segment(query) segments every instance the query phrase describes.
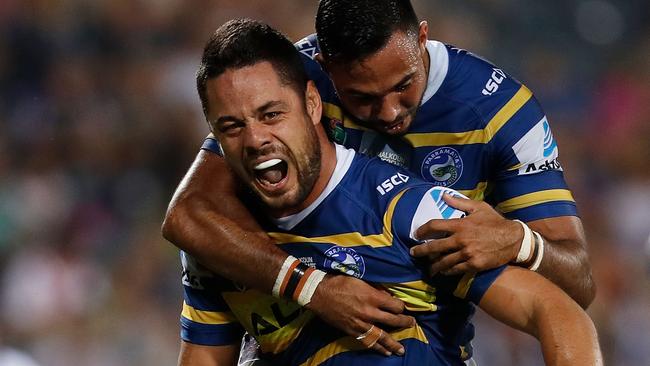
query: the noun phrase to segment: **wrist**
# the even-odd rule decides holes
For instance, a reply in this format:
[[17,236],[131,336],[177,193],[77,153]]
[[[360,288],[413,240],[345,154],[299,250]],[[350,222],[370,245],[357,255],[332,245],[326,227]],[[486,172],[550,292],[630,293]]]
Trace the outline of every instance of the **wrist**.
[[286,298],[290,299],[304,306],[310,302],[318,286],[325,276],[325,272],[319,270],[308,266],[293,256],[288,256],[285,260],[277,276],[273,287],[272,294],[277,297]]
[[513,263],[531,270],[535,271],[540,267],[544,254],[544,239],[539,233],[529,228],[526,224],[519,220],[512,220],[519,224],[523,230],[523,236],[521,240],[516,258]]

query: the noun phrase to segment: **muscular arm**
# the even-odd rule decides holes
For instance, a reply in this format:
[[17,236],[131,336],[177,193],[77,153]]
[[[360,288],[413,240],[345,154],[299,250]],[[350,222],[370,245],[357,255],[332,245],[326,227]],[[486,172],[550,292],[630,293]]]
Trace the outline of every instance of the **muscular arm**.
[[[445,200],[449,205],[468,213],[466,218],[451,220],[431,220],[418,229],[417,236],[422,239],[439,236],[441,232],[450,234],[447,238],[428,241],[413,248],[412,252],[413,256],[428,256],[432,261],[431,270],[432,274],[439,272],[449,274],[490,269],[513,262],[517,256],[524,234],[520,224],[506,219],[485,202],[474,201],[456,197],[445,196]],[[595,287],[591,275],[591,270],[586,249],[586,242],[580,219],[572,216],[559,217],[532,221],[528,223],[529,227],[543,235],[545,243],[543,260],[538,271],[561,288],[584,308],[588,307],[595,295]]]
[[479,306],[492,317],[508,325],[534,336],[540,341],[546,365],[602,365],[602,361],[596,331],[591,320],[585,312],[561,290],[534,272],[515,267],[509,267],[500,275],[487,291],[481,300]]
[[239,345],[213,346],[203,346],[181,341],[181,347],[178,362],[178,366],[236,366],[239,352]]
[[270,294],[277,274],[288,254],[274,246],[273,242],[261,229],[257,223],[237,197],[235,180],[227,166],[224,159],[216,154],[205,151],[200,151],[190,169],[178,187],[170,203],[162,228],[163,236],[179,248],[200,260],[202,264],[212,271],[230,279],[261,290]]
[[532,221],[528,223],[529,227],[542,235],[545,241],[544,256],[540,266],[537,272],[550,280],[561,288],[579,304],[584,308],[588,307],[594,299],[596,289],[592,277],[591,269],[587,251],[587,244],[581,220],[577,217],[571,216],[566,216]]
[[[211,152],[201,151],[177,189],[169,206],[162,228],[163,236],[178,247],[194,257],[210,270],[224,277],[267,293],[271,293],[274,282],[287,255],[261,229],[252,216],[236,196],[236,183],[223,158]],[[404,303],[354,277],[328,275],[318,286],[307,308],[332,325],[353,336],[364,333],[372,323],[379,323],[398,328],[408,327],[415,321],[412,317],[400,314],[404,308]],[[403,347],[390,336],[385,336],[372,348],[381,353],[402,353]]]

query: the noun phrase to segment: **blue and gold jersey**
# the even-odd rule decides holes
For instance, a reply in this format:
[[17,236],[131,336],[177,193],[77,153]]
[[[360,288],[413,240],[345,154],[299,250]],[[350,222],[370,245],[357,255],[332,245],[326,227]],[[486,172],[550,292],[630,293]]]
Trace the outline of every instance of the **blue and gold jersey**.
[[267,223],[266,228],[282,249],[309,265],[330,273],[345,273],[385,289],[406,303],[407,313],[416,317],[417,325],[407,329],[394,330],[391,335],[406,346],[405,357],[385,357],[364,349],[353,339],[319,320],[311,312],[288,300],[278,299],[254,290],[241,288],[204,270],[190,257],[183,254],[185,301],[181,318],[183,339],[188,342],[207,345],[236,344],[244,329],[256,338],[264,355],[275,365],[390,365],[416,364],[421,365],[462,365],[464,359],[471,357],[470,341],[474,336],[470,320],[476,305],[503,268],[461,276],[426,276],[426,266],[410,256],[409,248],[417,243],[412,234],[422,223],[434,218],[458,218],[464,214],[446,205],[442,198],[443,192],[456,193],[450,189],[435,186],[396,166],[361,155],[337,145],[337,164],[333,175],[323,193],[308,207],[299,213]]
[[564,180],[562,168],[558,160],[558,149],[545,114],[529,89],[497,67],[469,52],[435,41],[429,41],[426,45],[430,58],[427,86],[416,117],[407,133],[399,138],[389,138],[361,126],[345,115],[331,82],[313,57],[318,51],[315,34],[298,41],[296,46],[304,57],[306,68],[311,79],[316,83],[324,102],[324,125],[334,141],[365,154],[402,166],[437,186],[450,187],[473,199],[485,200],[508,218],[526,221],[558,216],[577,215],[574,199]]

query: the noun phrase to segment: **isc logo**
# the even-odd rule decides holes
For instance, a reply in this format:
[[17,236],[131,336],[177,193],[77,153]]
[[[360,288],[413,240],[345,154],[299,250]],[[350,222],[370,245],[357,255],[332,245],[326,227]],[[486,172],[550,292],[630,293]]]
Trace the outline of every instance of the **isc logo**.
[[392,190],[396,186],[406,182],[409,180],[409,176],[399,173],[397,173],[384,181],[378,186],[376,188],[382,196],[384,195]]
[[506,77],[505,73],[502,70],[495,68],[490,78],[485,85],[482,91],[482,94],[487,96],[491,95],[498,90],[499,86]]

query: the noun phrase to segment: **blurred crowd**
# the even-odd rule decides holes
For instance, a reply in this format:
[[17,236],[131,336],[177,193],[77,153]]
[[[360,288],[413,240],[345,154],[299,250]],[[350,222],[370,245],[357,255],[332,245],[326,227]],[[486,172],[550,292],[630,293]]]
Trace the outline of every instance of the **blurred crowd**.
[[[244,16],[266,21],[295,40],[312,32],[317,0],[195,0],[190,2],[179,0],[1,0],[0,5],[0,366],[62,365],[175,365],[177,357],[181,293],[178,251],[161,237],[160,226],[168,200],[208,132],[195,90],[194,75],[204,43],[214,29],[230,18]],[[607,365],[642,365],[650,360],[650,101],[650,4],[644,0],[546,0],[486,0],[476,1],[413,1],[419,16],[429,22],[430,36],[484,56],[529,86],[545,108],[560,148],[560,157],[585,225],[598,294],[589,311],[598,329]],[[479,316],[476,345],[479,365],[540,365],[541,357],[534,340]]]

